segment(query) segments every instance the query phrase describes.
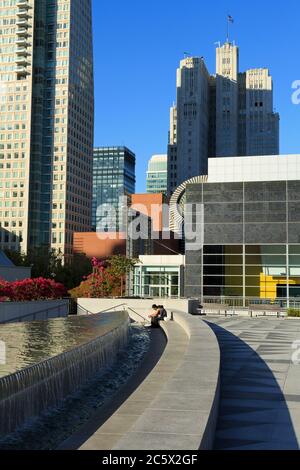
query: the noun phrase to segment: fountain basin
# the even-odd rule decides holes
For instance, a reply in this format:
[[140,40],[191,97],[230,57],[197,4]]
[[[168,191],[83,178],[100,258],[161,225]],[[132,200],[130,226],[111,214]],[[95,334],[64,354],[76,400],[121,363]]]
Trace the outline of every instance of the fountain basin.
[[0,437],[10,433],[25,424],[30,418],[38,416],[49,408],[57,406],[67,396],[91,378],[113,363],[120,349],[126,346],[128,339],[129,318],[126,312],[115,312],[85,317],[70,317],[66,319],[61,319],[18,324],[0,325],[0,340],[6,342],[7,358],[6,364],[0,366]]

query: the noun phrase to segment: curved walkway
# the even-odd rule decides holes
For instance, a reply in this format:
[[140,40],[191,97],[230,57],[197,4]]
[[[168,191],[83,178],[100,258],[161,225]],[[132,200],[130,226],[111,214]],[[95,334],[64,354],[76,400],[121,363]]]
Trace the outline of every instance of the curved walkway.
[[[221,390],[220,409],[214,449],[260,450],[291,449],[299,449],[300,439],[300,365],[292,363],[292,354],[296,351],[294,342],[299,340],[298,349],[300,345],[300,320],[283,320],[254,318],[250,319],[237,318],[233,319],[213,318],[208,317],[207,321],[217,336],[221,350]],[[296,358],[300,359],[299,353]]]
[[168,340],[166,348],[157,365],[138,388],[123,404],[79,449],[85,450],[187,450],[208,449],[212,448],[218,411],[220,351],[215,336],[209,327],[197,318],[180,312],[174,312],[174,321],[161,323]]

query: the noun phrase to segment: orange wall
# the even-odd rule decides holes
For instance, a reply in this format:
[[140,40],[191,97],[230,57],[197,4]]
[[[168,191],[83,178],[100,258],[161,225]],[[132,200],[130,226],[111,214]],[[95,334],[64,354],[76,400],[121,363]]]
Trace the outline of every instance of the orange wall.
[[[137,210],[142,213],[152,218],[153,224],[153,231],[157,232],[162,231],[163,227],[163,223],[162,204],[167,203],[167,199],[164,194],[158,193],[160,194],[135,194],[131,196],[132,208]],[[139,205],[144,206],[144,210],[142,210],[142,207]],[[153,206],[157,206],[154,209]]]
[[100,259],[104,258],[103,259],[113,255],[126,255],[126,239],[122,239],[122,234],[118,233],[110,234],[110,238],[102,240],[98,238],[97,233],[93,232],[89,232],[87,233],[74,233],[74,253],[84,253],[87,257],[91,258],[96,257]]
[[[100,259],[105,258],[117,254],[126,255],[126,240],[122,238],[122,234],[116,233],[110,234],[110,239],[99,239],[96,232],[86,233],[74,233],[74,253],[84,253],[88,258],[96,257]],[[153,223],[152,228],[153,232],[161,232],[163,229],[163,219],[162,206],[169,201],[164,194],[135,194],[131,196],[132,208],[150,217],[153,215],[152,219]],[[153,243],[153,254],[162,254],[171,255],[175,252],[179,252],[179,241],[174,239],[174,234],[170,233],[170,240],[163,240],[160,233],[157,241]],[[156,206],[154,212],[152,206]]]

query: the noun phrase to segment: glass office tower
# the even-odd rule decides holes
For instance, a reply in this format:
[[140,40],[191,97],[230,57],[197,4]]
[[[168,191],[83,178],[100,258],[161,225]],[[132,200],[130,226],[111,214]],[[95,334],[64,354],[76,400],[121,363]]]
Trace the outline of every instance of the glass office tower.
[[147,193],[162,193],[167,194],[167,170],[168,164],[167,159],[167,155],[153,155],[148,164],[147,179]]
[[[93,228],[96,232],[97,225],[99,229],[99,217],[97,217],[97,209],[105,204],[111,205],[116,209],[117,215],[117,223],[116,230],[119,231],[121,224],[119,210],[120,196],[135,194],[135,184],[136,180],[135,173],[135,166],[136,158],[134,153],[126,147],[100,147],[94,149],[93,176],[93,199],[92,222]],[[114,231],[112,226],[105,227],[110,231]]]
[[9,249],[26,251],[30,248],[47,246],[62,252],[67,256],[72,254],[73,232],[88,231],[91,225],[93,129],[94,115],[92,21],[92,11],[91,0],[10,0],[0,2],[0,127],[0,221],[1,225],[0,246]]

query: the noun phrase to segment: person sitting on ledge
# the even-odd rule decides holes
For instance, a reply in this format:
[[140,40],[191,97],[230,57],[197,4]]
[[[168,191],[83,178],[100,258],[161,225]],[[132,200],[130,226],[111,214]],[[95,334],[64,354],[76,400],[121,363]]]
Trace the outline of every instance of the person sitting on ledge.
[[153,313],[148,316],[151,320],[151,327],[154,328],[158,328],[159,326],[159,318],[161,310],[155,303],[152,307]]
[[153,313],[149,315],[149,318],[151,318],[151,327],[156,328],[160,327],[159,326],[159,322],[161,321],[164,321],[167,316],[167,312],[164,307],[165,306],[159,305],[158,307],[155,303],[152,307]]
[[160,321],[164,321],[167,316],[167,312],[163,305],[159,305],[158,308],[160,310],[158,320]]

